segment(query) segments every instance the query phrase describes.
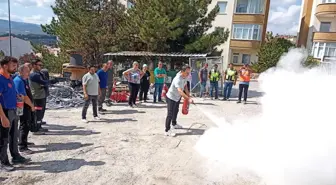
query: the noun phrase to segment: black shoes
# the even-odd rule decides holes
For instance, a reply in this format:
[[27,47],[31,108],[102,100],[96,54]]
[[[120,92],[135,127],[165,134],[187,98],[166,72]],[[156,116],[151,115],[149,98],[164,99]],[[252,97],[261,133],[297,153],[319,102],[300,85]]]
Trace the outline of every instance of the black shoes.
[[18,150],[21,152],[19,153],[22,153],[26,155],[30,155],[34,153],[33,151],[27,148],[22,148]]
[[12,159],[12,163],[17,164],[23,164],[28,162],[31,160],[29,158],[25,158],[19,155],[20,156],[13,157]]
[[0,166],[0,170],[6,172],[10,172],[15,170],[14,166],[9,163],[10,162],[3,163],[1,162]]
[[41,127],[39,130],[41,132],[48,132],[48,129],[44,128]]

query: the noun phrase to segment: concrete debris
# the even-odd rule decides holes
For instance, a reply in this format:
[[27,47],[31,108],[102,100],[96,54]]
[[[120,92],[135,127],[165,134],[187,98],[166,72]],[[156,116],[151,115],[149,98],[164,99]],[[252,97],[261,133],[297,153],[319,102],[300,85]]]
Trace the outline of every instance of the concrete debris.
[[68,82],[60,82],[58,83],[53,85],[49,87],[50,94],[47,99],[47,104],[46,108],[49,109],[58,109],[65,108],[78,107],[84,104],[84,97],[83,92],[81,87],[72,88]]

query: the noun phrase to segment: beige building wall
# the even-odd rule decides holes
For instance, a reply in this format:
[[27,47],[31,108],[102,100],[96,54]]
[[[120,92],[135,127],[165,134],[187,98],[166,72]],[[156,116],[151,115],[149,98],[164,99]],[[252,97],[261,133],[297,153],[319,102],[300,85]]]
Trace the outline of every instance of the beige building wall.
[[321,60],[325,57],[336,57],[336,0],[302,0],[303,8],[301,9],[300,26],[298,34],[298,40],[297,45],[302,47],[306,47],[310,53],[313,57]]
[[[226,2],[226,9],[225,13],[220,12],[216,18],[213,22],[213,29],[208,31],[212,31],[215,27],[221,27],[228,28],[230,32],[229,39],[223,44],[219,46],[219,49],[223,49],[222,53],[223,59],[223,66],[225,69],[228,63],[233,63],[238,66],[243,65],[243,58],[250,63],[256,62],[258,61],[257,52],[261,44],[264,40],[266,34],[268,14],[269,10],[270,0],[212,0],[212,2],[209,6],[209,10],[212,10],[218,3]],[[257,39],[250,37],[249,38],[243,37],[239,38],[235,37],[241,28],[246,26],[252,34],[254,29],[259,26],[259,29],[258,33],[259,35]],[[254,6],[259,10],[251,12],[251,2],[258,4],[258,6]],[[237,6],[238,7],[242,7],[242,5],[247,5],[246,11],[242,9],[238,10]]]

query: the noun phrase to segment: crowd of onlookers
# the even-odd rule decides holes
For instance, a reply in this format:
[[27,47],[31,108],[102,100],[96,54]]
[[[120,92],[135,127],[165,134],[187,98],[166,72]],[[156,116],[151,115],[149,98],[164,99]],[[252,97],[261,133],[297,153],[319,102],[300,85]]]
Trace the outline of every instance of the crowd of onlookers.
[[[5,56],[0,60],[0,117],[1,121],[0,128],[0,154],[1,170],[8,171],[13,171],[14,167],[10,162],[7,153],[8,147],[12,158],[12,163],[25,163],[31,160],[22,156],[21,154],[29,155],[34,152],[28,148],[35,143],[28,142],[28,133],[31,132],[35,135],[45,134],[49,130],[41,126],[47,123],[43,120],[46,107],[46,100],[49,94],[48,88],[50,84],[48,70],[44,69],[42,60],[36,59],[29,63],[25,63],[19,66],[16,58]],[[113,81],[112,60],[102,65],[101,69],[97,70],[96,66],[90,66],[88,73],[83,76],[82,81],[85,102],[82,111],[82,122],[88,122],[86,116],[88,107],[92,102],[93,114],[94,119],[100,120],[98,113],[102,114],[107,110],[103,108],[104,101],[110,101],[113,85]],[[206,64],[199,70],[200,88],[200,96],[202,97],[206,91],[207,82],[210,81],[210,94],[211,98],[218,99],[218,84],[220,79],[224,78],[223,100],[228,100],[233,86],[239,81],[239,94],[237,103],[241,103],[241,99],[244,92],[244,102],[246,103],[251,73],[250,68],[246,64],[239,70],[234,69],[233,65],[229,64],[228,68],[222,73],[218,69],[218,65],[214,65],[212,69],[208,71],[208,64]],[[128,80],[129,96],[128,103],[130,107],[137,106],[136,102],[139,94],[139,100],[146,102],[150,86],[150,78],[151,74],[148,70],[148,66],[144,64],[141,70],[138,62],[133,62],[133,67],[123,72],[123,76]],[[168,122],[173,122],[173,127],[181,127],[175,123],[177,114],[175,109],[182,96],[186,98],[190,97],[190,82],[191,71],[189,66],[184,66],[174,79],[172,83],[171,87],[167,93],[170,98],[172,103],[167,102],[171,108],[170,117]],[[160,61],[154,71],[154,88],[153,103],[162,102],[162,93],[167,75],[166,71],[163,67],[163,63]],[[168,127],[166,123],[166,135],[168,135]],[[183,91],[178,88],[182,87]]]
[[[236,85],[239,80],[239,88],[238,99],[237,103],[241,103],[243,94],[244,95],[243,100],[245,104],[247,102],[247,98],[248,90],[251,78],[252,71],[248,64],[244,64],[239,70],[235,69],[231,62],[222,74],[218,67],[216,63],[211,70],[208,69],[208,64],[204,64],[204,65],[200,70],[198,75],[200,80],[200,97],[202,97],[206,94],[207,90],[207,82],[211,83],[210,84],[210,95],[211,99],[218,99],[219,87],[219,83],[222,78],[224,82],[223,95],[223,100],[228,101],[231,95],[232,87]],[[215,90],[215,96],[213,93]]]
[[44,133],[49,131],[41,126],[47,123],[43,120],[46,107],[46,99],[49,94],[48,85],[49,87],[49,75],[48,70],[43,69],[43,63],[39,58],[30,63],[26,63],[18,66],[18,60],[15,58],[6,56],[1,59],[0,63],[1,67],[0,72],[0,117],[1,121],[0,130],[0,168],[4,171],[12,171],[16,168],[10,163],[7,150],[9,148],[13,164],[22,164],[31,160],[22,156],[21,154],[31,154],[34,152],[28,148],[30,145],[34,145],[34,143],[28,142],[28,133],[31,132],[35,135],[46,134]]

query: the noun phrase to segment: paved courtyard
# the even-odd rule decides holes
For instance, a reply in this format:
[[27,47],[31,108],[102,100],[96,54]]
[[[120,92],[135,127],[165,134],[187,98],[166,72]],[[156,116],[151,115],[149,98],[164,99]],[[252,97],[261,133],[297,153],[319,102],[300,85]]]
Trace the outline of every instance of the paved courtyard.
[[[35,144],[31,149],[37,152],[31,156],[32,162],[23,166],[17,166],[16,172],[0,174],[0,184],[8,184],[27,185],[31,184],[42,185],[82,185],[86,184],[109,185],[129,185],[133,184],[146,185],[203,185],[225,184],[225,182],[216,182],[208,178],[209,174],[205,159],[195,151],[194,146],[205,131],[209,128],[217,126],[207,116],[202,113],[198,107],[205,109],[219,117],[225,117],[228,121],[243,117],[249,117],[259,113],[261,109],[258,101],[261,94],[258,89],[257,82],[251,83],[249,103],[247,105],[237,104],[235,100],[227,102],[207,99],[206,100],[196,99],[196,106],[191,105],[189,115],[180,114],[178,121],[185,129],[178,130],[177,137],[167,137],[163,135],[166,110],[165,104],[155,104],[149,103],[141,104],[139,108],[129,108],[123,102],[107,108],[107,114],[101,116],[102,120],[85,123],[80,122],[81,109],[50,110],[46,112],[46,119],[49,125],[45,126],[50,130],[47,135],[35,136],[30,135],[30,140]],[[88,120],[93,120],[91,109],[89,107]],[[235,86],[232,99],[236,100],[237,91]]]

